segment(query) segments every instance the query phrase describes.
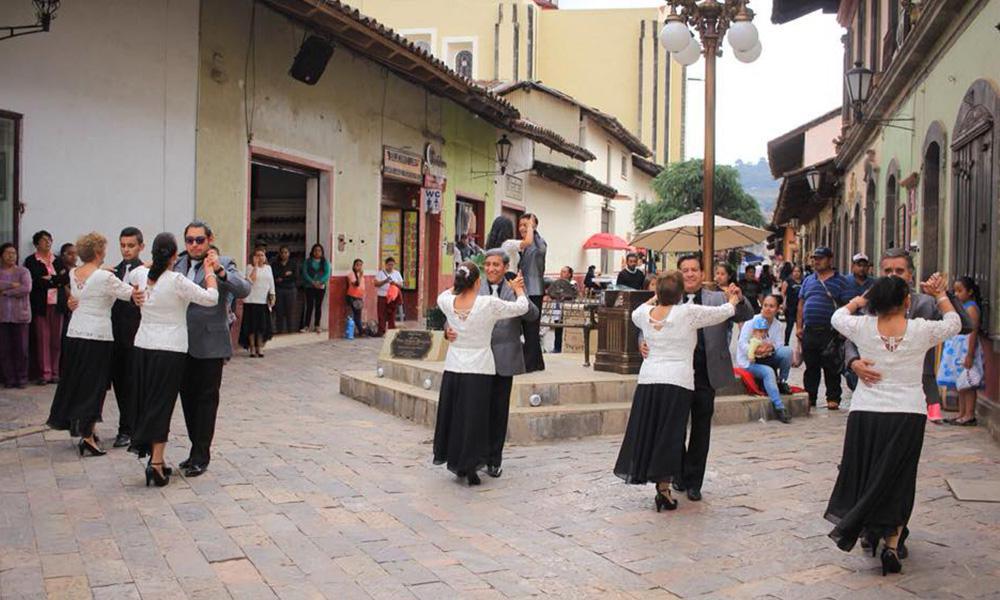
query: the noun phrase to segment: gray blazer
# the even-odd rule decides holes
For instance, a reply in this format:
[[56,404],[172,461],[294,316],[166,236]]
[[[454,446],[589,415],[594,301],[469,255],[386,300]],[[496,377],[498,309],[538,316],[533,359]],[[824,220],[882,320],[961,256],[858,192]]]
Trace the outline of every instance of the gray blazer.
[[540,234],[535,230],[533,244],[522,250],[519,264],[519,268],[523,275],[525,283],[525,291],[527,296],[542,296],[545,292],[544,278],[545,272],[545,261],[547,250],[547,244]]
[[[722,323],[704,328],[705,351],[710,385],[715,389],[720,389],[732,384],[734,378],[732,360],[730,349],[730,337],[733,323],[746,321],[754,317],[754,310],[748,299],[744,297],[735,308],[735,316]],[[720,306],[727,302],[726,296],[723,292],[702,289],[702,306]]]
[[[529,311],[521,317],[501,320],[495,324],[491,343],[497,375],[509,377],[525,373],[525,363],[521,338],[522,332],[522,322],[533,322],[539,320],[540,312],[537,306],[529,302]],[[505,280],[501,282],[499,297],[503,300],[512,302],[516,300],[516,295]],[[481,297],[491,295],[490,283],[483,276],[480,292]]]
[[[251,284],[239,271],[231,258],[220,256],[220,265],[226,270],[226,279],[218,279],[219,301],[214,307],[204,307],[193,304],[189,305],[187,313],[187,322],[189,341],[188,354],[195,358],[229,358],[233,354],[228,319],[228,307],[233,299],[241,299],[249,296]],[[188,273],[190,262],[188,253],[182,253],[176,262],[174,270],[184,275]],[[200,263],[196,268],[194,282],[205,288],[205,276],[203,267]]]
[[[936,300],[929,295],[911,290],[911,306],[907,318],[920,318],[928,320],[940,320],[944,317],[937,305]],[[962,322],[962,333],[972,332],[972,322],[961,303],[949,294],[950,299]],[[931,348],[925,357],[923,377],[935,377],[935,349]],[[860,358],[859,352],[855,344],[848,339],[845,344],[845,365],[849,367],[854,360]]]

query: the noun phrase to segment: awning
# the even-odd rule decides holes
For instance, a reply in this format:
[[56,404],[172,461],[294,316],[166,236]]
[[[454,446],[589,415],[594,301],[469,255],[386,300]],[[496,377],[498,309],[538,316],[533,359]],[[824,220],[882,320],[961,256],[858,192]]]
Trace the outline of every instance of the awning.
[[[785,173],[779,192],[772,219],[774,225],[783,225],[794,219],[806,224],[814,219],[837,194],[837,183],[839,179],[834,160],[831,158],[824,161]],[[822,173],[820,189],[815,192],[810,188],[806,174],[814,169]]]
[[580,170],[551,164],[535,160],[532,169],[540,177],[580,191],[593,193],[611,199],[615,198],[618,194],[615,188],[602,183],[592,176]]

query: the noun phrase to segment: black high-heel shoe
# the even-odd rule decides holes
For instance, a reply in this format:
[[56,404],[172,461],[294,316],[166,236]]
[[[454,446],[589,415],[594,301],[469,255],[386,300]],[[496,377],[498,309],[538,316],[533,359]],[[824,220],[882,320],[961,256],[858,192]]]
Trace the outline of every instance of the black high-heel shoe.
[[[161,470],[165,476],[170,476],[173,472],[172,467],[166,466],[164,462]],[[150,467],[152,465],[151,456],[147,463],[147,467]]]
[[886,546],[882,551],[881,557],[882,569],[882,575],[885,576],[889,573],[900,573],[902,565],[896,549]]
[[95,445],[91,444],[84,439],[81,439],[78,445],[78,450],[81,457],[84,456],[85,452],[90,454],[92,456],[102,456],[106,454],[106,451]]
[[[658,490],[654,498],[655,506],[658,513],[662,510],[672,511],[677,509],[678,505],[678,501],[665,495],[662,491]],[[665,490],[669,495],[669,487]]]
[[157,487],[163,487],[169,484],[170,475],[165,472],[162,473],[154,467],[158,466],[163,467],[165,463],[151,463],[146,467],[145,475],[146,479],[146,485],[148,488],[152,481]]
[[474,471],[466,475],[466,478],[469,486],[476,486],[481,484],[481,480],[477,473]]

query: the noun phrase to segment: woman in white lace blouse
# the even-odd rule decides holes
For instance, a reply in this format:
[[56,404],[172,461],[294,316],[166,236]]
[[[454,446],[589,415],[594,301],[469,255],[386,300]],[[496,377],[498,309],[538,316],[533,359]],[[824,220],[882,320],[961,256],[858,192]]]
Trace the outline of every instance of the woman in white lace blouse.
[[[897,277],[879,278],[863,297],[858,297],[836,311],[832,318],[832,326],[857,345],[861,356],[873,362],[884,377],[871,385],[861,380],[852,397],[839,473],[824,516],[836,525],[830,536],[843,551],[850,551],[860,536],[865,535],[875,555],[880,541],[885,541],[881,557],[883,575],[902,571],[900,560],[908,554],[903,544],[908,534],[907,524],[913,511],[918,463],[921,454],[927,410],[922,389],[923,359],[928,350],[960,331],[961,322],[946,294],[947,282],[935,273],[924,285],[925,291],[935,297],[943,316],[941,321],[906,318],[910,303],[910,291],[906,281]],[[851,314],[867,306],[869,315],[856,317]]]
[[443,292],[438,299],[438,306],[444,312],[449,326],[458,336],[449,346],[440,390],[433,448],[434,464],[447,464],[447,468],[460,477],[466,477],[469,485],[481,484],[477,471],[485,466],[489,451],[489,404],[494,377],[496,373],[491,344],[494,325],[501,320],[521,316],[529,310],[522,277],[518,276],[509,283],[517,298],[515,302],[504,301],[497,297],[480,295],[480,276],[478,267],[473,262],[463,262],[456,268],[454,288]]
[[167,486],[171,472],[163,462],[172,414],[183,378],[188,348],[187,309],[191,303],[211,307],[219,302],[218,284],[215,274],[218,260],[210,256],[204,260],[205,289],[173,270],[177,257],[177,243],[172,233],[161,233],[154,239],[151,250],[153,262],[150,268],[140,267],[131,271],[127,280],[137,286],[141,309],[141,323],[134,340],[134,360],[136,377],[137,421],[130,450],[142,456],[151,455],[146,471],[146,485]]
[[106,453],[98,444],[94,431],[95,423],[101,421],[104,402],[110,379],[114,342],[111,319],[111,309],[116,299],[126,300],[131,297],[132,288],[117,278],[114,273],[101,268],[105,257],[107,241],[103,235],[93,232],[79,238],[76,243],[77,253],[84,264],[69,271],[70,294],[78,302],[70,318],[67,334],[62,347],[61,376],[53,399],[47,424],[54,429],[69,431],[71,436],[79,436],[78,453],[99,456]]
[[632,314],[633,323],[640,329],[649,352],[641,367],[625,434],[614,470],[615,474],[630,484],[656,483],[657,492],[654,499],[656,509],[675,510],[678,504],[671,496],[670,482],[682,476],[682,459],[694,385],[693,358],[698,340],[698,329],[724,322],[735,314],[735,305],[741,301],[737,286],[731,286],[725,291],[729,302],[720,306],[704,306],[692,303],[680,304],[684,296],[683,275],[678,271],[670,271],[659,276],[656,281],[656,295],[651,301],[636,308]]

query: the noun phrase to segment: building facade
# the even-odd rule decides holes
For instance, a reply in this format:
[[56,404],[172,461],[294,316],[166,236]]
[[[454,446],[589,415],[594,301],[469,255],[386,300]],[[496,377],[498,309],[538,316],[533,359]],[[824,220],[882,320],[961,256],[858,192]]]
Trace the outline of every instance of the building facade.
[[559,10],[558,2],[549,0],[360,0],[359,9],[390,26],[470,79],[495,82],[540,81],[620,119],[653,153],[658,164],[684,159],[683,130],[685,106],[685,68],[670,59],[660,46],[657,37],[663,20],[660,8],[635,9]]
[[[220,250],[243,264],[253,247],[265,244],[270,255],[285,245],[299,261],[319,242],[333,267],[323,324],[336,337],[344,330],[346,275],[356,258],[363,260],[369,281],[388,255],[397,259],[405,280],[404,307],[407,319],[420,318],[450,274],[457,199],[478,202],[486,214],[497,212],[493,179],[475,174],[495,171],[497,131],[518,119],[517,109],[340,1],[318,7],[306,0],[191,0],[136,4],[103,0],[85,6],[73,2],[61,8],[51,32],[7,41],[0,62],[4,83],[0,90],[0,203],[4,240],[18,238],[22,254],[29,251],[32,231],[50,229],[57,243],[74,240],[80,233],[97,229],[112,238],[126,225],[140,226],[150,238],[159,231],[179,232],[195,216],[212,224]],[[289,68],[313,34],[332,44],[332,56],[311,86],[290,76]],[[31,12],[14,10],[22,3],[5,2],[0,9],[0,22],[31,21]],[[425,203],[427,189],[440,194],[433,208]],[[375,297],[370,290],[366,313],[374,319]]]
[[920,278],[937,271],[973,277],[982,290],[982,342],[986,357],[986,385],[980,396],[980,414],[988,416],[993,434],[1000,437],[997,399],[1000,392],[1000,262],[1000,154],[996,150],[1000,137],[1000,70],[993,49],[999,43],[1000,0],[928,0],[918,3],[895,0],[844,0],[807,3],[811,9],[837,10],[837,19],[845,28],[845,73],[856,66],[872,72],[872,87],[865,98],[852,98],[846,89],[835,162],[835,196],[819,225],[822,230],[837,232],[848,253],[862,250],[876,256],[888,248],[901,247],[911,250]]

